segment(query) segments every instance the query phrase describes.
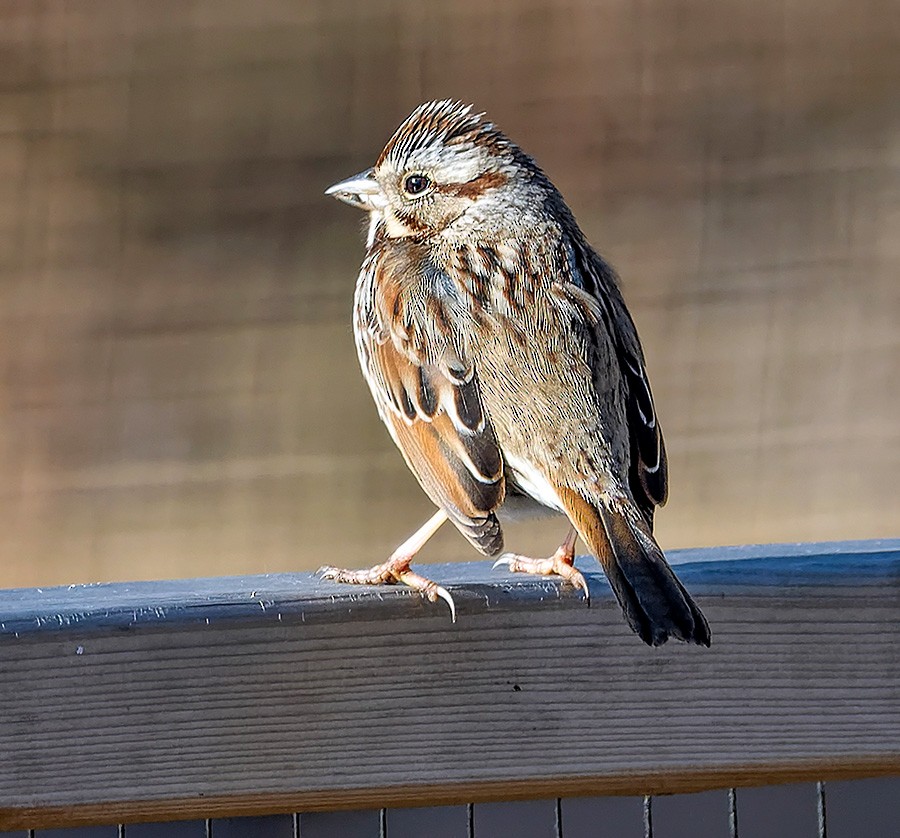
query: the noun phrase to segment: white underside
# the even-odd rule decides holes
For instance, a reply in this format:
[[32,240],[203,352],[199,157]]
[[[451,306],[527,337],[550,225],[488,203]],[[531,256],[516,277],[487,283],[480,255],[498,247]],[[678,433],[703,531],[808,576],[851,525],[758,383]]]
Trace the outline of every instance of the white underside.
[[505,451],[503,455],[507,470],[511,472],[519,488],[540,504],[560,513],[564,513],[564,508],[554,488],[543,474],[529,462]]
[[508,491],[502,505],[495,513],[502,524],[513,523],[524,521],[531,521],[543,519],[557,519],[564,516],[556,510],[542,504],[527,495],[514,494]]

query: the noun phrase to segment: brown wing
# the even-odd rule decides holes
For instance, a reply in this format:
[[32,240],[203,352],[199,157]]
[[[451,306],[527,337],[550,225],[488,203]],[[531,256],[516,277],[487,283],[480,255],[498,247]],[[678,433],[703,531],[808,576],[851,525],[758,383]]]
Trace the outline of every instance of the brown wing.
[[501,552],[504,538],[495,512],[504,498],[503,460],[490,421],[483,408],[476,371],[467,357],[463,314],[445,285],[437,286],[438,277],[411,271],[400,273],[405,263],[397,255],[395,245],[387,263],[384,252],[364,266],[356,296],[357,340],[361,364],[381,416],[414,475],[433,502],[443,510],[475,547],[489,556]]
[[588,318],[595,321],[594,328],[605,330],[612,340],[625,391],[625,406],[630,448],[629,486],[636,502],[648,524],[652,527],[655,506],[662,506],[667,498],[667,460],[664,442],[645,368],[643,354],[635,326],[622,297],[614,271],[587,244],[572,242],[567,249],[566,259],[570,280],[582,297],[580,306]]

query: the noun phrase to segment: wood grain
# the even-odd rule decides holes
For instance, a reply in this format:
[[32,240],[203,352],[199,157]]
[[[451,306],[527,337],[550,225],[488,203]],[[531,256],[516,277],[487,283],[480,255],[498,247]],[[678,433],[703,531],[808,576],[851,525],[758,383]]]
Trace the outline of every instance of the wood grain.
[[596,565],[578,559],[589,574],[593,607],[552,582],[492,574],[486,562],[433,568],[457,599],[461,619],[452,626],[443,610],[404,590],[343,588],[298,575],[0,592],[0,829],[80,824],[611,794],[636,795],[900,773],[900,611],[900,541],[695,551],[672,555],[682,578],[705,609],[714,633],[711,650],[672,644],[652,651],[629,633]]

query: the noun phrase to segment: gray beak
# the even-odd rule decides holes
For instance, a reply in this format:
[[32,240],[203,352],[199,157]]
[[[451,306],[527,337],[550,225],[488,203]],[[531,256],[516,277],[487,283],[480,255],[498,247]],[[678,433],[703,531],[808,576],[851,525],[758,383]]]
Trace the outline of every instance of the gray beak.
[[380,211],[386,207],[387,202],[380,186],[374,177],[374,170],[370,168],[354,176],[330,186],[324,193],[352,206],[369,211]]

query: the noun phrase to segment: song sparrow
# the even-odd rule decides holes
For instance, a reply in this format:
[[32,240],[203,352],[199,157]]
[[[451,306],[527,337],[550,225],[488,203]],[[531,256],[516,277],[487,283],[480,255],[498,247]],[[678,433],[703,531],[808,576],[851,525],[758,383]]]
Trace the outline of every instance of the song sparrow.
[[649,645],[659,645],[671,637],[709,646],[708,623],[666,561],[652,534],[655,507],[665,502],[667,491],[666,453],[645,371],[641,345],[611,267],[590,247],[559,192],[533,160],[470,106],[446,100],[421,104],[399,127],[372,168],[333,186],[326,193],[370,213],[366,253],[355,291],[354,328],[359,360],[382,419],[423,489],[440,510],[384,563],[363,572],[321,567],[322,576],[340,581],[371,584],[404,582],[434,601],[444,597],[455,620],[454,602],[445,589],[410,569],[411,559],[448,517],[479,551],[496,556],[504,546],[500,519],[509,514],[543,508],[568,516],[572,528],[553,558],[539,560],[508,554],[499,560],[514,571],[559,575],[589,595],[585,578],[574,566],[576,532],[600,561],[630,627]]

